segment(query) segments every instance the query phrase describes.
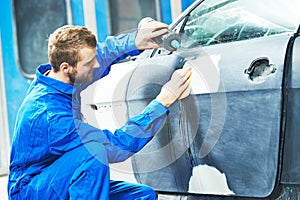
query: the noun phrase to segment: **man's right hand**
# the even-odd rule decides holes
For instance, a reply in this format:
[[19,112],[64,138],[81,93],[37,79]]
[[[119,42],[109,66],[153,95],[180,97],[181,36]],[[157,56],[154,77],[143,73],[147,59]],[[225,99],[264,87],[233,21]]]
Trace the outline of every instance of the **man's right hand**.
[[180,69],[176,70],[172,75],[171,79],[162,87],[161,91],[157,97],[156,98],[159,102],[163,104],[164,106],[169,107],[178,99],[179,99],[184,92],[184,91],[188,89],[190,83],[190,79],[192,72],[192,68],[190,67],[186,67],[188,68]]
[[156,21],[152,19],[152,20],[140,23],[140,27],[138,29],[135,41],[137,49],[142,50],[148,49],[159,48],[160,46],[152,40],[154,38],[162,35],[168,32],[168,25],[164,23],[157,21]]

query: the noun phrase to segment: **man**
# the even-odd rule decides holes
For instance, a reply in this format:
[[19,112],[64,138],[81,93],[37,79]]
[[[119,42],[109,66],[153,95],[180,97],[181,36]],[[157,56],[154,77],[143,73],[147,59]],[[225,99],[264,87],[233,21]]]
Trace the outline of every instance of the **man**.
[[147,144],[162,125],[168,114],[168,107],[179,98],[180,94],[187,88],[191,71],[190,69],[176,71],[169,82],[163,87],[159,95],[145,109],[141,114],[130,119],[124,126],[112,133],[107,130],[100,130],[85,123],[81,120],[80,107],[80,92],[93,82],[108,74],[111,64],[129,55],[136,55],[141,50],[158,47],[158,45],[152,42],[151,38],[161,35],[164,31],[154,31],[159,28],[166,28],[165,24],[155,21],[144,25],[135,33],[127,34],[116,37],[108,37],[103,44],[97,43],[94,35],[87,28],[75,26],[64,26],[58,29],[49,37],[48,52],[50,64],[41,65],[37,68],[36,77],[29,89],[26,97],[21,105],[17,116],[12,144],[10,170],[8,186],[8,192],[10,199],[128,199],[156,199],[155,193],[150,187],[143,185],[110,180],[109,163],[123,161],[141,149]]

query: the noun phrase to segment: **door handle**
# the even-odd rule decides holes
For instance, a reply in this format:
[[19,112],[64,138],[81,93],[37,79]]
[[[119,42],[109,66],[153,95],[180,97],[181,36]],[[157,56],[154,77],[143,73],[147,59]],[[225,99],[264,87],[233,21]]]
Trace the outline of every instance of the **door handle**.
[[261,57],[263,58],[258,58],[253,61],[248,69],[245,69],[244,73],[247,74],[249,79],[254,82],[264,82],[268,77],[269,76],[275,73],[277,69],[275,65],[274,64],[270,64],[269,59],[265,57]]

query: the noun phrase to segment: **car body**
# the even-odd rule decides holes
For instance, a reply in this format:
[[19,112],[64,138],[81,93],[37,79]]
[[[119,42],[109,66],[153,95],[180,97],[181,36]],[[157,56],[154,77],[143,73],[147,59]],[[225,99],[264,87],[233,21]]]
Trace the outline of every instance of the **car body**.
[[[197,1],[181,14],[170,26],[170,30],[181,35],[181,47],[173,53],[162,48],[146,51],[134,59],[114,65],[110,74],[96,83],[83,94],[84,113],[89,123],[101,128],[114,129],[121,126],[128,118],[137,114],[159,93],[161,87],[170,77],[174,70],[188,65],[193,67],[190,95],[176,102],[170,109],[170,115],[163,128],[143,150],[132,157],[129,163],[114,168],[122,174],[133,173],[135,181],[152,186],[158,193],[209,198],[213,197],[221,199],[227,197],[254,198],[277,198],[292,195],[300,196],[300,138],[298,125],[299,119],[300,97],[300,59],[298,55],[300,48],[299,30],[300,18],[299,10],[300,4],[297,0],[278,1],[264,0],[260,1],[242,0],[207,0]],[[294,188],[295,195],[286,187]]]

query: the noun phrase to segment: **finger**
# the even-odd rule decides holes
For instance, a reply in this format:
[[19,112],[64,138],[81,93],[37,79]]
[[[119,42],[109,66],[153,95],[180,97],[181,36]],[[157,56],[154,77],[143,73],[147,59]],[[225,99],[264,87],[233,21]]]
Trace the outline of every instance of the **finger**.
[[178,99],[181,99],[187,97],[190,93],[191,89],[190,91],[190,79],[186,82],[184,83],[186,84],[183,84],[180,91],[181,91],[180,96],[179,94]]
[[178,82],[178,90],[181,90],[182,88],[185,89],[186,85],[189,85],[191,81],[190,76],[189,78],[185,80],[181,80],[179,84]]
[[181,70],[183,70],[183,73],[191,72],[192,71],[192,67],[188,66],[189,67],[185,67]]
[[192,72],[190,71],[186,72],[188,73],[184,73],[186,74],[182,77],[181,78],[178,83],[179,87],[181,87],[187,83],[188,85],[190,83],[191,79]]
[[160,46],[160,45],[156,43],[151,40],[147,43],[147,48],[150,49],[159,48]]
[[187,73],[193,69],[190,67],[183,67],[185,68],[178,69],[173,73],[177,73],[181,75],[179,76],[182,77]]
[[179,88],[180,94],[184,91],[186,90],[190,83],[190,81],[185,81]]
[[192,72],[192,68],[185,68],[183,69],[179,69],[175,71],[176,75],[175,74],[174,78],[175,76],[179,78],[183,78],[187,76],[190,76]]
[[170,84],[175,84],[179,86],[190,77],[192,72],[191,73],[191,69],[187,68],[185,69],[179,69],[175,71],[172,75],[170,82],[169,80]]
[[164,23],[157,21],[150,21],[150,22],[143,24],[145,28],[146,27],[155,29],[162,28],[168,28],[168,25]]
[[187,81],[189,85],[192,73],[191,71],[187,71],[184,75],[185,76],[182,76],[178,84],[179,84],[179,88],[180,87],[186,83]]
[[191,68],[189,69],[184,69],[183,77],[186,79],[190,78],[190,77],[192,74],[192,69]]
[[168,31],[168,29],[166,28],[160,28],[156,29],[152,30],[152,31],[151,35],[155,37],[160,36],[167,33]]

